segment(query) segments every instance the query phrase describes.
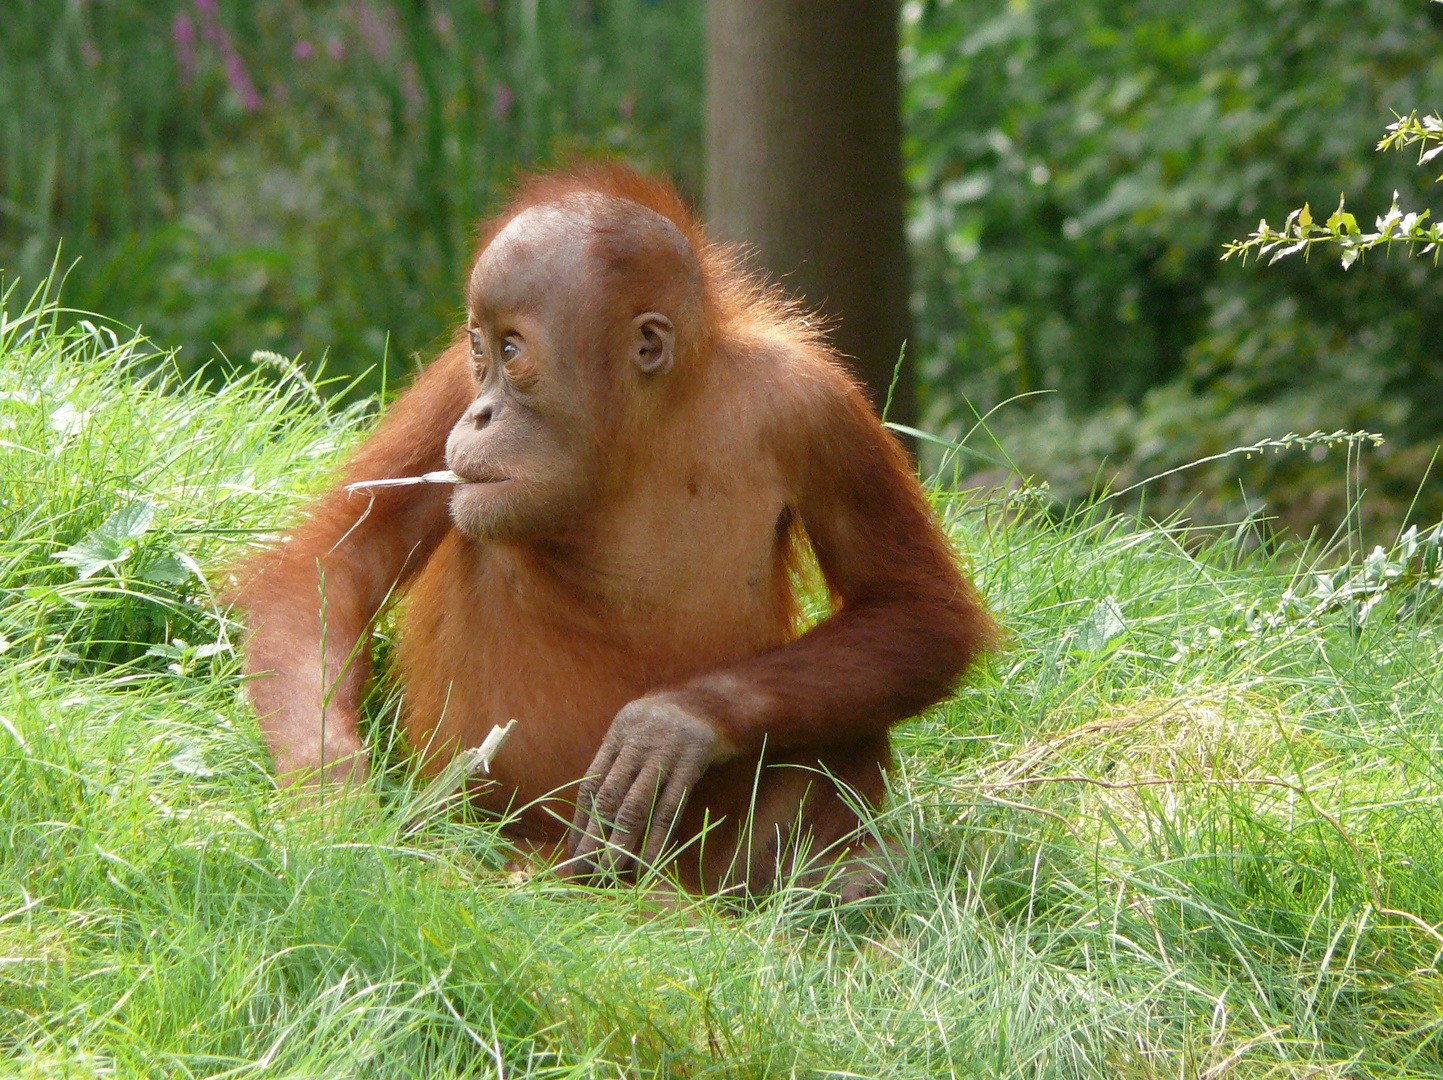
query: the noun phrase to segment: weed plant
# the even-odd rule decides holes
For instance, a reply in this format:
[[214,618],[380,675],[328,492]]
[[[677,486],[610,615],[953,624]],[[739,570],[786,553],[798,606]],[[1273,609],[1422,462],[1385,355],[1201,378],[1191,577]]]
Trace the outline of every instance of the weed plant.
[[[191,384],[146,341],[11,293],[0,326],[0,1073],[13,1076],[436,1077],[568,1076],[1407,1077],[1443,1075],[1443,912],[1436,536],[1340,564],[1322,548],[1259,549],[1240,529],[1206,535],[1123,516],[1043,518],[1026,495],[1006,501],[938,494],[948,525],[1011,634],[1009,644],[955,699],[900,728],[893,798],[875,826],[908,842],[881,898],[841,910],[797,886],[747,908],[704,900],[668,908],[643,891],[591,889],[507,874],[493,824],[445,815],[408,830],[410,778],[399,764],[359,796],[307,811],[276,790],[238,679],[234,627],[212,597],[226,559],[275,530],[366,425],[368,408],[335,409],[293,367],[273,362],[213,391]],[[388,700],[377,703],[373,737],[385,741]]]

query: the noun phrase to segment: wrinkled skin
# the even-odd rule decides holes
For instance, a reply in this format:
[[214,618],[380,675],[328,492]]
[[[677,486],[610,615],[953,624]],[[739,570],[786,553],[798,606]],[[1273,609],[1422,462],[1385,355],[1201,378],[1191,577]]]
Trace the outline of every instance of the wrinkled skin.
[[472,482],[458,486],[451,500],[451,515],[459,530],[480,541],[552,533],[569,513],[583,508],[596,488],[597,407],[578,371],[584,345],[569,314],[591,301],[585,239],[571,222],[543,209],[520,217],[501,232],[478,261],[472,276],[473,307],[468,334],[478,393],[447,437],[447,467]]
[[710,724],[661,698],[642,698],[629,704],[616,716],[579,789],[569,846],[568,872],[579,878],[602,873],[622,876],[657,863],[689,792],[709,766],[731,757],[733,752]]

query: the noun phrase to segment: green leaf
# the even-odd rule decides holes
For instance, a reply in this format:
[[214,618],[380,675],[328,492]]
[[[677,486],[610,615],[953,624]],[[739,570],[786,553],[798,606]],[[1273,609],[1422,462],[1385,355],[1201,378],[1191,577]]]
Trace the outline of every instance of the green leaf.
[[98,530],[110,530],[123,541],[137,539],[148,531],[152,524],[154,513],[154,504],[148,499],[134,501],[117,511]]
[[1345,199],[1341,195],[1338,208],[1331,214],[1326,223],[1326,228],[1336,235],[1346,235],[1360,232],[1355,216],[1345,210]]
[[1310,210],[1309,204],[1305,202],[1304,206],[1299,213],[1297,223],[1300,228],[1305,230],[1313,224],[1313,219]]
[[1088,617],[1084,619],[1078,631],[1077,640],[1078,648],[1089,653],[1098,653],[1126,632],[1127,626],[1124,616],[1115,598],[1109,595],[1097,602]]
[[184,584],[190,577],[190,570],[173,555],[165,555],[150,562],[140,574],[143,580],[161,584],[178,585]]
[[79,580],[85,580],[101,570],[114,566],[127,560],[133,552],[130,542],[137,539],[149,530],[154,516],[154,504],[149,500],[137,500],[116,511],[101,525],[91,531],[81,541],[51,557],[56,560],[76,568]]
[[184,774],[204,778],[216,775],[216,771],[208,766],[205,759],[204,751],[199,747],[193,744],[188,744],[168,761],[170,767]]

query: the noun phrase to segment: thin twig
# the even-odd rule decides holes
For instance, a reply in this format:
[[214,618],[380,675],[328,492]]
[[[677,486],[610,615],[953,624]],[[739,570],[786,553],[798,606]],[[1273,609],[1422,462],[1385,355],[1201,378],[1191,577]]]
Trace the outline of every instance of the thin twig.
[[402,829],[408,831],[418,826],[431,817],[463,787],[468,779],[478,772],[490,773],[490,765],[515,726],[517,720],[513,719],[504,724],[495,726],[478,747],[458,753],[413,802]]
[[387,478],[354,482],[346,485],[345,489],[349,494],[357,491],[381,488],[409,486],[419,484],[457,484],[465,482],[464,478],[449,470],[427,472],[419,476]]
[[[977,790],[973,793],[990,802],[1025,812],[1034,813],[1058,820],[1066,828],[1076,842],[1080,844],[1085,842],[1071,820],[1061,813],[1042,807],[1034,806],[1002,798],[985,791]],[[959,792],[967,791],[961,785],[945,784],[943,786]]]
[[1299,791],[1297,786],[1287,781],[1273,778],[1249,778],[1245,777],[1229,779],[1179,777],[1117,782],[1101,780],[1079,775],[1064,775],[1060,776],[1038,776],[1002,781],[984,781],[978,784],[978,788],[999,789],[1051,783],[1080,783],[1112,790],[1125,790],[1153,786],[1188,785],[1221,786],[1254,785],[1273,786],[1293,791]]
[[367,505],[361,515],[331,547],[330,553],[334,553],[368,517],[375,503],[375,489],[399,487],[421,484],[450,484],[465,483],[464,479],[450,470],[443,470],[426,473],[420,476],[391,478],[355,482],[344,486],[348,495],[363,491],[368,497]]
[[1243,1056],[1246,1052],[1258,1044],[1288,1029],[1292,1025],[1282,1024],[1260,1033],[1244,1041],[1235,1047],[1232,1052],[1200,1073],[1200,1080],[1216,1080],[1230,1070]]

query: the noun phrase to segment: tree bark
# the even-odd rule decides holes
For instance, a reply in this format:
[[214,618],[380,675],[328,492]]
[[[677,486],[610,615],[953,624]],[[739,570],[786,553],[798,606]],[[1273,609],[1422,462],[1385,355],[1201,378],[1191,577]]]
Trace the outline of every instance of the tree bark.
[[916,401],[910,361],[897,373],[898,357],[910,330],[908,257],[905,244],[896,1],[892,0],[708,0],[705,212],[720,237],[754,245],[763,266],[783,284],[830,319],[832,339],[868,386],[880,411],[892,389],[888,419],[912,425],[916,419]]

